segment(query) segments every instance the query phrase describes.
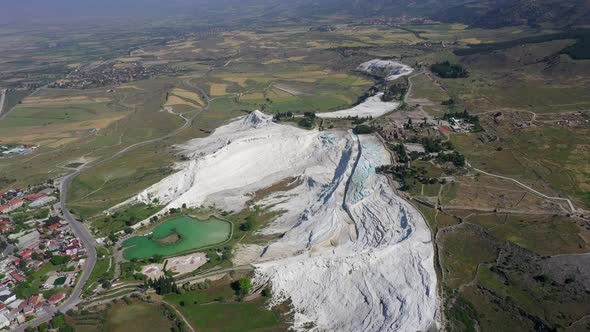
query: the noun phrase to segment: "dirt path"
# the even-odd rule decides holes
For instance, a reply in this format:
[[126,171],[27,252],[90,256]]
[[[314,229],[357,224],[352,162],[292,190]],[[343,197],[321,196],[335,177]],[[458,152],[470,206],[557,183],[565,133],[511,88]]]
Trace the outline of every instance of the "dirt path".
[[171,309],[175,311],[178,316],[182,319],[185,324],[185,325],[190,331],[195,332],[195,330],[188,320],[174,305],[162,300],[162,302],[169,306]]
[[425,72],[422,71],[415,73],[412,75],[408,76],[408,89],[406,93],[403,98],[403,103],[407,103],[407,100],[411,94],[412,90],[413,84],[411,79],[424,73]]

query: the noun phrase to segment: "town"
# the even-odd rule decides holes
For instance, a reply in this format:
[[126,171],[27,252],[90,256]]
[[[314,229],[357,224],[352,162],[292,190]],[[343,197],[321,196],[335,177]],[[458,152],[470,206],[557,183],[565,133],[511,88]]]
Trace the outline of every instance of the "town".
[[128,82],[147,79],[153,77],[164,75],[173,75],[178,73],[178,70],[166,64],[154,64],[150,65],[140,62],[130,62],[122,63],[114,61],[92,63],[88,65],[74,69],[66,78],[58,80],[48,86],[51,88],[76,89],[83,89],[107,86],[116,86]]
[[0,329],[14,327],[27,322],[40,315],[51,314],[57,311],[58,307],[66,298],[74,285],[85,260],[85,248],[73,233],[66,221],[62,217],[62,213],[58,202],[59,193],[51,180],[45,183],[31,186],[25,189],[12,189],[0,193],[0,249],[1,253],[0,268]]

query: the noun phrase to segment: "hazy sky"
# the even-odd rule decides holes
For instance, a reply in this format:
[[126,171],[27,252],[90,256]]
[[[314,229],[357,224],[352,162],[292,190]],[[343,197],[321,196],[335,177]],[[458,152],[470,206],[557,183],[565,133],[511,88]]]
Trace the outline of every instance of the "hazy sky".
[[9,20],[27,20],[31,19],[64,18],[87,16],[144,16],[165,15],[182,14],[184,9],[188,7],[196,9],[206,3],[212,4],[219,3],[219,1],[195,0],[2,0],[2,6],[0,12],[0,19],[4,21]]

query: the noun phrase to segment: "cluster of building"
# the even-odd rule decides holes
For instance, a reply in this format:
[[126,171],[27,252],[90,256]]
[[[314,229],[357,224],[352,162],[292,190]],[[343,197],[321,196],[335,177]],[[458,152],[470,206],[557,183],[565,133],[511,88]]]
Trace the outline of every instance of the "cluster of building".
[[93,64],[82,67],[75,70],[64,79],[56,81],[49,86],[53,88],[82,89],[118,85],[128,82],[147,79],[158,76],[176,74],[178,70],[166,64],[156,64],[147,66],[140,62],[118,63],[113,61],[99,64]]
[[402,15],[397,17],[383,16],[377,16],[366,18],[362,20],[362,24],[377,25],[385,25],[408,24],[434,24],[439,22],[434,21],[429,18],[420,16],[410,16]]
[[[43,185],[23,190],[19,189],[0,192],[0,202],[4,205],[0,206],[0,238],[2,245],[0,249],[0,329],[22,323],[39,315],[55,312],[55,307],[66,298],[68,291],[75,285],[77,277],[85,261],[86,250],[80,240],[76,237],[66,221],[62,219],[54,188],[49,185]],[[29,278],[36,278],[34,282]],[[29,296],[22,295],[34,293]]]
[[25,205],[29,208],[36,209],[47,205],[57,200],[56,196],[50,195],[55,191],[51,188],[47,188],[37,192],[28,194],[24,191],[19,189],[11,190],[4,192],[0,192],[0,215],[9,213],[25,206]]
[[[37,314],[52,312],[53,307],[57,305],[66,298],[66,293],[57,293],[51,295],[46,299],[43,294],[35,294],[25,299],[14,299],[11,301],[5,301],[9,304],[0,303],[0,329],[12,326],[13,325],[25,323],[31,317]],[[9,296],[11,300],[15,296],[9,293],[5,295],[0,295],[0,299]],[[6,291],[0,290],[0,294],[7,293]]]
[[37,146],[31,145],[20,145],[14,146],[4,145],[0,145],[0,157],[6,157],[18,155],[26,155],[32,153],[36,148],[37,150]]
[[475,125],[469,122],[466,119],[451,117],[449,119],[450,128],[455,132],[460,133],[466,133],[470,132],[474,130]]
[[388,122],[381,124],[378,128],[379,133],[385,140],[395,140],[404,141],[411,137],[446,137],[452,130],[451,125],[448,121],[441,119],[435,119],[423,112],[396,112],[384,117]]

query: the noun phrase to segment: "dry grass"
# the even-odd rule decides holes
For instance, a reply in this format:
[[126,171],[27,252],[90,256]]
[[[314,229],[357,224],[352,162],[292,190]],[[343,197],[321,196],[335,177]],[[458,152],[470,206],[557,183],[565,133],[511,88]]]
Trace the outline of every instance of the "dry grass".
[[183,105],[195,108],[200,108],[201,106],[174,95],[170,95],[164,106],[170,106]]
[[12,128],[4,128],[0,134],[0,143],[13,143],[45,145],[55,147],[78,140],[81,132],[87,131],[93,129],[102,129],[107,127],[113,123],[127,116],[127,113],[109,117],[92,120],[88,120],[68,123],[54,124],[43,126],[37,126],[27,127],[25,132],[22,127]]
[[462,42],[470,44],[477,44],[481,43],[481,40],[476,38],[465,38],[460,40]]
[[116,89],[131,89],[141,91],[145,90],[134,85],[123,85],[125,86],[120,86]]
[[39,97],[28,97],[23,100],[22,105],[32,105],[39,106],[43,105],[64,104],[80,104],[95,103],[108,102],[111,100],[108,98],[94,98],[86,96],[74,96],[70,97],[59,97],[55,98]]
[[186,90],[178,88],[174,88],[171,92],[164,106],[168,106],[183,105],[195,108],[200,108],[204,106],[204,102],[202,100],[200,95],[196,93]]
[[116,58],[115,60],[119,62],[127,63],[140,61],[143,59],[140,57],[126,57],[122,58]]
[[196,93],[186,90],[177,88],[172,90],[172,94],[176,95],[176,96],[184,98],[189,99],[202,106],[204,103],[200,95]]
[[254,93],[246,94],[241,96],[241,99],[247,100],[264,99],[265,97],[263,93],[257,92],[258,93]]
[[177,50],[182,49],[194,48],[194,42],[192,41],[186,41],[184,42],[170,44],[167,45],[172,48]]
[[263,64],[274,64],[290,62],[295,62],[304,60],[307,57],[305,56],[292,56],[294,57],[290,57],[282,59],[277,59],[279,58],[269,60],[264,62],[261,63]]
[[213,96],[221,96],[226,94],[226,92],[227,84],[212,83],[210,87],[210,94]]

